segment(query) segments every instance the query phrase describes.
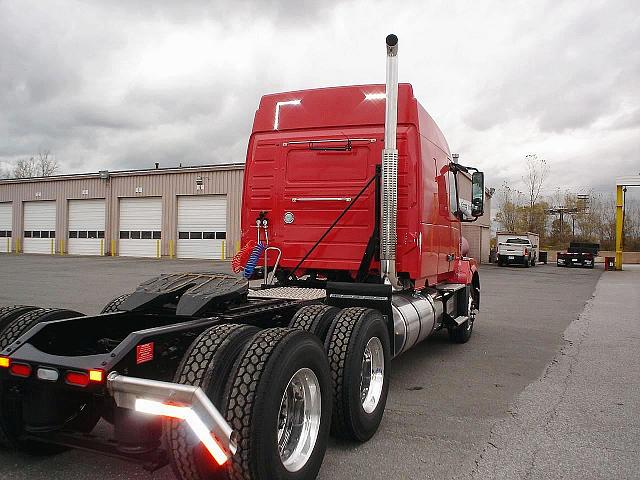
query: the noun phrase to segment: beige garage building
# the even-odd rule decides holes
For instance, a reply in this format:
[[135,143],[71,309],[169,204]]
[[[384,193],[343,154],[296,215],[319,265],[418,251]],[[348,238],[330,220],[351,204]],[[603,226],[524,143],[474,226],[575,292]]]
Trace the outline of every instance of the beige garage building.
[[26,179],[0,180],[0,252],[13,251],[28,253],[98,255],[114,255],[144,257],[174,256],[188,258],[228,258],[233,255],[240,236],[240,208],[244,165],[216,165],[204,166],[108,172]]
[[[90,173],[39,178],[0,180],[0,252],[87,255],[111,255],[141,257],[168,257],[213,259],[230,258],[236,252],[240,239],[241,200],[244,164],[219,165]],[[487,191],[485,197],[485,215],[473,223],[463,224],[463,234],[469,242],[470,255],[484,263],[489,261],[491,194]],[[461,200],[471,199],[471,178],[462,174],[459,178]]]

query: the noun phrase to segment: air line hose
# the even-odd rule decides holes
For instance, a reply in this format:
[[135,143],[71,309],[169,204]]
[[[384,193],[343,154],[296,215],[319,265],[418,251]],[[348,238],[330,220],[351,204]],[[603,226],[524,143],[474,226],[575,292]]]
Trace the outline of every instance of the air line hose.
[[266,247],[263,243],[259,242],[254,248],[245,266],[243,274],[244,278],[250,279],[255,271],[256,266],[264,251]]

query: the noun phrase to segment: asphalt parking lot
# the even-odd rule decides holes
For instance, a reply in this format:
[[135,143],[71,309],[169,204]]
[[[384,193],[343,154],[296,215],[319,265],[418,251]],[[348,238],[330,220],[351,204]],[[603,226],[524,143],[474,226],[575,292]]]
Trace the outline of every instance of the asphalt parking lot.
[[[539,265],[533,268],[481,266],[482,304],[472,339],[465,345],[451,345],[445,335],[437,335],[394,361],[387,411],[380,430],[370,442],[360,445],[332,441],[320,474],[320,479],[467,478],[476,475],[488,442],[495,435],[494,426],[510,417],[512,405],[525,388],[541,377],[564,345],[563,332],[583,311],[594,291],[602,270],[563,269],[552,265]],[[228,264],[223,263],[94,258],[24,256],[0,256],[0,304],[22,303],[71,308],[89,314],[96,313],[112,297],[132,289],[142,281],[164,271],[228,270]],[[120,461],[75,451],[48,458],[38,458],[0,450],[0,473],[5,480],[31,480],[50,479],[53,475],[63,480],[150,478],[150,473]],[[166,468],[152,475],[156,479],[173,479],[170,469]]]

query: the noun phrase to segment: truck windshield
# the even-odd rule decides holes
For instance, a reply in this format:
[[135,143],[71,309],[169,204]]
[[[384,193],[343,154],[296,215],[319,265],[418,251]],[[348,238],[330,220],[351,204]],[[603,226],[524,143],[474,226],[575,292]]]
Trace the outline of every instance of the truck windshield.
[[506,243],[511,244],[530,244],[530,241],[525,239],[512,238],[506,240]]

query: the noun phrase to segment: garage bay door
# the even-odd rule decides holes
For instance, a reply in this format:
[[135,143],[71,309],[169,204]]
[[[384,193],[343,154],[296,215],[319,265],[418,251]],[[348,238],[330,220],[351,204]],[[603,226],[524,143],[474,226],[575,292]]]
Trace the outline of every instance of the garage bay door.
[[23,253],[37,253],[50,254],[56,251],[55,250],[56,201],[34,201],[24,203],[24,228]]
[[105,201],[102,199],[92,199],[90,200],[70,200],[68,203],[69,212],[68,239],[68,253],[78,255],[102,255],[104,251],[105,217]]
[[160,196],[150,198],[120,198],[120,213],[119,256],[145,257],[157,257],[161,236],[162,214],[162,204]]
[[177,257],[185,258],[221,259],[223,244],[226,240],[226,232],[227,218],[226,195],[210,195],[208,196],[184,196],[178,197],[178,226]]
[[0,252],[4,253],[11,252],[12,233],[12,203],[0,203]]

